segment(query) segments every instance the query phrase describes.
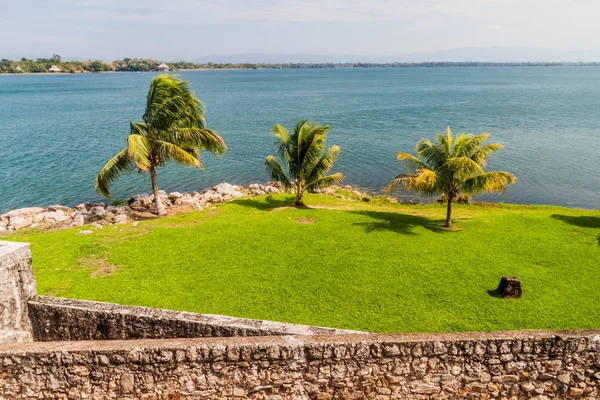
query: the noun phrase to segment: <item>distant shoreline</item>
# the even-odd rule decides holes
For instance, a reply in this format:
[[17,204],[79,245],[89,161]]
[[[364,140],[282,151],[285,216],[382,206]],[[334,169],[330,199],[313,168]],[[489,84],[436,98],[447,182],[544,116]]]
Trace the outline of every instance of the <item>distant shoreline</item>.
[[[600,62],[529,62],[523,63],[487,62],[424,62],[420,63],[307,63],[255,64],[251,63],[245,64],[213,64],[210,66],[195,68],[173,68],[166,72],[209,71],[237,71],[260,70],[276,70],[283,69],[287,70],[298,69],[369,69],[392,68],[478,68],[493,67],[497,68],[516,67],[600,67]],[[110,73],[127,72],[131,73],[144,72],[160,72],[155,70],[148,70],[138,71],[134,70],[86,71],[62,72],[6,72],[0,71],[0,75],[10,76],[29,75],[72,75],[102,73]]]

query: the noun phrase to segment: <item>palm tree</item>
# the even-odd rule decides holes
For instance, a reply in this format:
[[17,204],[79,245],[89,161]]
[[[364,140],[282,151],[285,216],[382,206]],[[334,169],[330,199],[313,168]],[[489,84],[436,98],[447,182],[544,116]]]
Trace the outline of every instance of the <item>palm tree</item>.
[[126,148],[118,153],[105,165],[96,178],[95,187],[98,193],[110,198],[110,183],[117,179],[120,175],[136,169],[140,172],[149,172],[158,215],[165,215],[166,211],[159,195],[156,179],[157,168],[170,160],[183,165],[203,169],[200,159],[200,149],[207,150],[221,156],[226,152],[227,146],[217,132],[207,128],[203,114],[204,106],[202,102],[195,98],[189,83],[167,74],[159,74],[152,80],[148,91],[143,122],[131,122]]
[[294,131],[292,135],[281,125],[275,125],[272,130],[272,134],[276,137],[275,146],[282,162],[286,164],[289,172],[289,177],[284,173],[282,165],[271,155],[266,158],[265,166],[272,179],[282,184],[288,189],[293,189],[296,195],[295,206],[304,206],[303,195],[306,191],[313,192],[320,188],[326,187],[340,182],[344,178],[341,173],[327,175],[340,153],[340,146],[333,146],[325,150],[327,135],[330,129],[329,125],[324,126],[310,122],[305,119],[296,124]]
[[406,189],[423,194],[443,194],[447,200],[447,214],[445,227],[452,227],[452,202],[460,193],[477,194],[495,192],[503,192],[507,186],[516,182],[516,178],[508,172],[488,172],[484,171],[487,159],[503,147],[499,144],[484,144],[490,135],[486,133],[474,136],[469,134],[459,134],[455,140],[449,126],[445,135],[437,134],[436,138],[438,143],[434,143],[424,138],[419,141],[416,147],[417,156],[401,152],[396,155],[408,173],[398,175],[385,190],[389,192],[396,186],[401,186]]

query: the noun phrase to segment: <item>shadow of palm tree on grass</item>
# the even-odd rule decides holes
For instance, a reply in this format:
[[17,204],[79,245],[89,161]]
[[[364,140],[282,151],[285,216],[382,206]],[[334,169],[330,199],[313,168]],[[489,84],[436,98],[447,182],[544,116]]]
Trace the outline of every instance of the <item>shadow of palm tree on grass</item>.
[[[569,224],[583,228],[593,228],[600,229],[600,217],[588,216],[571,216],[558,214],[554,214],[550,217],[554,219],[560,220]],[[600,235],[598,235],[597,240],[600,247]]]
[[415,235],[414,228],[420,226],[432,232],[438,233],[447,232],[441,226],[442,222],[424,217],[398,213],[370,211],[351,211],[354,213],[366,216],[379,221],[355,223],[352,225],[363,226],[367,233],[381,231],[391,231],[397,233],[409,235]]
[[268,196],[263,199],[265,200],[247,199],[241,199],[235,200],[232,204],[238,205],[246,207],[253,208],[263,211],[270,211],[278,208],[285,207],[294,207],[295,197],[291,196],[285,199],[276,199],[272,196]]
[[569,224],[585,228],[600,228],[600,217],[588,216],[570,216],[558,214],[554,214],[550,217],[554,219],[560,220]]
[[[352,224],[356,226],[362,226],[367,233],[379,231],[390,231],[402,234],[411,235],[415,235],[414,228],[420,226],[430,231],[439,233],[448,231],[442,228],[443,221],[413,215],[389,212],[371,211],[346,211],[348,212],[368,217],[374,220],[373,222],[357,222]],[[294,195],[284,199],[276,199],[272,196],[266,196],[264,200],[250,199],[243,199],[235,200],[232,204],[256,209],[262,211],[273,211],[282,208],[291,207],[298,208],[294,205],[295,199]],[[306,209],[312,209],[309,205]]]

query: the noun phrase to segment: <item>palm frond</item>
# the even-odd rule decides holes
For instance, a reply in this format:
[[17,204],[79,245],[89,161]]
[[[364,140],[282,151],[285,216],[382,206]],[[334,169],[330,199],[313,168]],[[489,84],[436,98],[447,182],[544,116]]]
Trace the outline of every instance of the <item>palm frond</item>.
[[448,159],[446,163],[439,171],[443,173],[448,173],[450,177],[454,179],[463,180],[467,179],[475,175],[481,174],[485,172],[482,167],[471,159],[467,157],[454,157]]
[[209,151],[219,156],[223,156],[227,151],[227,146],[217,131],[208,128],[190,127],[183,128],[177,128],[176,130],[163,132],[160,139],[177,145],[180,147],[193,147]]
[[421,169],[415,174],[401,174],[394,178],[390,184],[386,187],[385,191],[387,192],[391,191],[394,187],[399,186],[403,187],[404,189],[413,191],[417,193],[429,195],[438,193],[443,190],[443,183],[440,179],[440,175],[435,171],[428,169]]
[[330,127],[328,125],[324,126],[308,123],[303,126],[300,134],[298,144],[298,164],[301,168],[298,172],[298,177],[306,178],[306,177],[318,162],[321,153],[324,149],[326,144],[326,137]]
[[451,129],[448,126],[445,135],[439,134],[435,135],[439,143],[439,151],[443,153],[446,157],[450,157],[453,151],[453,138]]
[[140,135],[147,136],[147,126],[145,123],[141,122],[131,122],[130,125],[130,134],[136,134]]
[[429,167],[434,170],[444,165],[449,155],[445,153],[441,145],[436,145],[427,139],[423,138],[417,143],[416,150],[419,157],[424,159]]
[[492,144],[488,144],[477,149],[471,154],[470,158],[475,162],[485,167],[487,164],[487,159],[492,155],[503,148],[502,144],[494,143]]
[[325,176],[331,169],[333,165],[339,156],[341,150],[339,146],[333,146],[326,150],[319,160],[309,173],[309,174],[306,178],[307,185],[311,185],[314,181],[315,182],[321,177]]
[[412,186],[412,182],[416,179],[416,174],[400,174],[393,179],[384,190],[384,192],[390,192],[396,187],[402,187],[409,190]]
[[294,186],[290,179],[284,173],[282,165],[276,160],[274,156],[271,155],[266,158],[265,167],[269,175],[273,181],[278,182],[282,184],[287,188],[291,188]]
[[128,150],[124,149],[107,162],[96,178],[95,183],[95,189],[97,193],[109,198],[111,197],[110,184],[114,181],[121,175],[131,171],[135,168],[132,160],[128,154]]
[[405,170],[411,173],[415,173],[419,169],[428,168],[428,165],[417,157],[416,157],[408,153],[399,152],[396,157],[401,163]]
[[152,162],[150,158],[151,152],[151,145],[147,137],[143,136],[139,134],[130,134],[128,137],[128,143],[127,150],[129,158],[134,162],[139,169],[144,171],[148,170],[152,166]]
[[472,194],[477,194],[499,192],[503,192],[510,185],[516,183],[516,177],[507,172],[486,172],[482,174],[468,179],[464,182],[463,189],[464,192]]
[[276,124],[272,129],[271,133],[276,139],[274,145],[276,147],[278,155],[280,156],[282,160],[287,160],[290,156],[290,152],[289,141],[290,139],[288,130],[280,124]]
[[204,111],[204,104],[195,98],[190,86],[189,82],[181,80],[175,76],[166,74],[160,74],[152,80],[148,94],[144,120],[148,125],[152,127],[152,134],[163,131],[171,131],[181,127],[204,126],[204,122],[201,118]]
[[322,176],[315,180],[307,184],[306,188],[309,192],[313,192],[321,188],[328,187],[332,185],[339,184],[345,177],[340,173],[336,173],[326,176]]
[[153,140],[153,146],[164,161],[173,161],[185,166],[196,167],[200,169],[204,169],[203,166],[197,156],[200,153],[191,153],[180,147],[172,143],[160,140]]

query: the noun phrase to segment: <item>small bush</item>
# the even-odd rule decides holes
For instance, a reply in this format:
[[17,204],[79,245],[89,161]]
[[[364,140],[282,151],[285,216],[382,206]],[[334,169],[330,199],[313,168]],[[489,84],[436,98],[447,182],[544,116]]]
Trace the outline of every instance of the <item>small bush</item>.
[[[454,202],[455,201],[460,204],[471,204],[472,200],[471,196],[467,194],[460,194],[454,198]],[[446,194],[441,194],[436,201],[441,204],[445,203],[447,202],[447,198]]]
[[461,204],[471,204],[472,200],[471,196],[467,194],[462,194],[457,197],[456,201]]
[[128,204],[128,201],[125,199],[116,199],[109,204],[112,206],[119,206]]

